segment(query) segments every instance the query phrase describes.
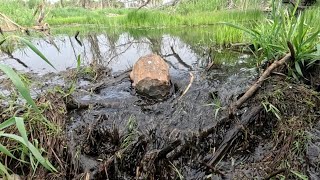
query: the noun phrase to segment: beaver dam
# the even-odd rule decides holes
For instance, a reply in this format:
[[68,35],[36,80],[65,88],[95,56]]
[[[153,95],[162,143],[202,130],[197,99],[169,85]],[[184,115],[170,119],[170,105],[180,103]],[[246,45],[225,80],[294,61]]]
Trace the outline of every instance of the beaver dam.
[[[10,54],[2,54],[3,62],[24,73],[21,75],[29,84],[32,96],[37,99],[37,103],[48,120],[60,127],[59,133],[40,133],[53,131],[44,127],[41,123],[35,122],[31,134],[46,151],[46,155],[57,170],[53,173],[48,172],[42,167],[38,166],[35,174],[28,173],[31,167],[25,166],[24,170],[14,168],[19,162],[8,158],[7,165],[22,178],[43,179],[284,179],[320,179],[320,98],[319,91],[320,79],[319,68],[310,69],[306,82],[299,82],[284,75],[284,69],[281,65],[267,78],[254,94],[235,109],[231,108],[257,80],[264,70],[255,64],[254,56],[243,52],[246,47],[231,46],[226,49],[201,43],[198,44],[186,41],[181,37],[164,34],[157,37],[145,37],[135,38],[126,32],[117,37],[104,34],[90,34],[81,38],[80,43],[73,37],[62,35],[49,39],[36,39],[32,41],[41,52],[53,62],[56,70],[44,63],[30,49],[20,48]],[[171,82],[170,94],[164,99],[160,100],[147,98],[136,93],[129,76],[135,62],[141,57],[151,53],[157,54],[163,58],[168,65]],[[1,109],[12,108],[1,113],[3,120],[15,114],[19,115],[28,111],[26,117],[32,117],[34,113],[11,92],[12,87],[10,82],[2,75]],[[23,59],[24,65],[15,59]]]

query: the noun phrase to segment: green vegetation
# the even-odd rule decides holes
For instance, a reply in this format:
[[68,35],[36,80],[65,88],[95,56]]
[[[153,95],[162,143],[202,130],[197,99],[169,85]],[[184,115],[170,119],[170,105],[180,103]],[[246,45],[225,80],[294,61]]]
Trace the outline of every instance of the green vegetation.
[[294,62],[289,62],[288,70],[290,75],[296,78],[304,76],[304,72],[318,60],[320,59],[319,47],[320,41],[319,37],[320,27],[314,24],[316,14],[309,14],[305,15],[305,12],[301,12],[297,11],[298,5],[292,9],[288,8],[283,8],[281,4],[277,6],[273,0],[273,8],[270,19],[269,17],[262,23],[258,24],[255,28],[251,29],[228,23],[226,24],[244,31],[250,36],[256,50],[256,54],[262,59],[267,59],[268,61],[280,59],[282,57],[291,49]]
[[[244,6],[243,1],[236,1],[235,8],[230,10],[224,2],[222,7],[218,2],[223,2],[221,1],[212,2],[207,0],[202,3],[204,4],[194,3],[198,5],[192,9],[191,10],[190,2],[180,4],[174,9],[170,8],[154,10],[142,9],[138,11],[134,9],[115,9],[111,8],[90,10],[80,7],[46,7],[47,13],[44,21],[48,23],[55,33],[55,29],[60,26],[91,25],[99,26],[100,28],[123,29],[133,29],[137,28],[156,29],[164,29],[177,28],[177,30],[182,29],[186,26],[198,27],[203,26],[215,26],[213,35],[210,39],[217,42],[219,44],[244,41],[245,39],[242,32],[226,26],[216,25],[220,22],[225,21],[232,23],[239,23],[248,26],[252,26],[257,21],[261,21],[264,17],[263,12],[253,7],[256,5],[249,6],[245,8],[239,5]],[[32,14],[36,11],[36,7],[32,6],[32,9],[18,1],[12,1],[2,0],[3,7],[1,6],[0,11],[7,15],[19,24],[23,26],[32,26],[34,23],[37,17]],[[197,6],[201,6],[198,10],[194,11]],[[70,27],[64,27],[64,29],[69,28]]]
[[[44,166],[48,170],[54,172],[58,172],[53,166],[47,159],[43,157],[44,151],[40,145],[37,139],[31,138],[31,141],[29,141],[28,134],[30,134],[32,130],[28,130],[25,128],[31,125],[31,121],[26,122],[24,117],[18,117],[15,111],[12,117],[7,120],[3,121],[0,125],[0,135],[1,139],[0,146],[0,151],[4,156],[1,157],[0,168],[0,174],[5,177],[10,178],[11,171],[8,167],[9,164],[3,162],[5,161],[7,162],[9,158],[16,160],[20,163],[27,164],[31,167],[33,171],[36,171],[39,163]],[[18,75],[13,69],[6,65],[0,64],[0,70],[4,72],[11,80],[13,84],[21,95],[25,100],[29,106],[31,106],[36,118],[49,129],[53,130],[57,130],[61,127],[56,127],[50,122],[42,115],[40,110],[36,104],[31,97],[30,92],[28,88]],[[45,61],[49,64],[52,65],[43,55],[38,49],[25,39],[18,36],[9,36],[1,40],[2,44],[6,41],[12,42],[17,40],[23,43],[30,48]],[[12,129],[11,126],[15,126],[16,130]],[[20,158],[19,158],[15,155],[20,155]],[[9,111],[12,108],[8,108]]]
[[[9,17],[17,23],[22,25],[29,26],[33,25],[35,20],[34,19],[33,14],[33,10],[25,6],[21,1],[11,0],[1,0],[0,2],[1,4],[0,9],[0,13],[4,13],[5,15]],[[0,25],[4,23],[0,17]]]
[[208,12],[213,11],[217,11],[229,9],[236,9],[240,10],[255,9],[261,8],[261,4],[262,5],[268,1],[260,0],[237,0],[231,1],[234,3],[232,4],[228,4],[229,2],[228,1],[214,0],[200,0],[202,1],[196,0],[184,0],[176,7],[174,7],[177,12],[183,14],[196,12],[199,13],[207,11]]

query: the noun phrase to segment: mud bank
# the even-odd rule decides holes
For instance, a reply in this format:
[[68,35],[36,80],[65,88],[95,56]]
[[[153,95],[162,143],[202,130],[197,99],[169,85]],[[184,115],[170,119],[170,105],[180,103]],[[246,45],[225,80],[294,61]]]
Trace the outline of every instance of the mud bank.
[[277,75],[272,76],[252,99],[245,104],[234,120],[226,117],[228,113],[224,107],[244,92],[253,81],[257,74],[254,70],[234,68],[215,69],[210,73],[202,71],[192,71],[196,78],[189,91],[180,99],[181,94],[189,82],[189,72],[181,71],[175,74],[172,79],[175,88],[171,97],[164,101],[158,102],[145,99],[136,95],[131,87],[129,78],[125,76],[110,84],[106,84],[93,93],[81,91],[73,94],[73,103],[77,102],[81,109],[71,109],[69,115],[72,119],[67,128],[68,146],[74,159],[78,160],[79,165],[78,174],[85,174],[92,179],[174,179],[178,178],[193,179],[249,179],[256,178],[265,179],[286,177],[292,179],[304,176],[316,179],[319,177],[317,154],[319,150],[318,135],[319,93],[315,91],[309,86],[295,82],[287,81],[284,77]]
[[[108,175],[110,179],[134,178],[138,167],[142,165],[142,160],[148,152],[155,151],[160,151],[167,148],[173,143],[182,144],[188,141],[193,135],[210,127],[218,122],[219,115],[221,110],[216,110],[225,105],[239,94],[245,90],[255,76],[255,70],[244,69],[240,70],[235,67],[229,67],[229,68],[217,69],[211,72],[197,71],[192,72],[195,78],[189,91],[182,97],[180,96],[190,82],[189,71],[178,71],[172,77],[172,82],[174,86],[172,96],[165,101],[157,102],[137,96],[131,87],[131,83],[128,76],[108,85],[108,83],[94,93],[84,92],[79,89],[79,94],[73,93],[73,101],[84,109],[73,109],[70,114],[73,120],[69,125],[67,129],[68,138],[70,140],[70,149],[76,149],[80,150],[80,156],[79,161],[84,171],[92,173],[92,178],[106,178],[105,173],[101,172],[101,165],[112,159],[117,159],[121,165],[119,167],[111,162],[108,172],[113,171],[112,173]],[[174,169],[175,165],[168,161],[165,161],[164,172],[154,174],[158,177],[175,178]],[[196,163],[183,171],[184,177],[194,177],[199,175],[196,172],[200,167],[193,167]],[[196,151],[202,151],[205,146],[207,150],[214,147],[213,144],[205,143],[205,145]],[[114,168],[121,168],[118,172],[114,172]],[[188,162],[191,163],[193,160],[189,158]],[[217,104],[211,104],[219,102],[219,108]],[[133,154],[130,151],[138,151]],[[177,166],[185,165],[186,162]],[[182,160],[180,156],[178,159]]]

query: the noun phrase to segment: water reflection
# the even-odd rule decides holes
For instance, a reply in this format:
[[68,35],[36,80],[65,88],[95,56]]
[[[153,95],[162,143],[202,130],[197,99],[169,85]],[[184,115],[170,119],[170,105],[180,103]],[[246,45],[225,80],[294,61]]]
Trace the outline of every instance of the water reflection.
[[[151,53],[157,53],[164,57],[171,66],[171,71],[180,70],[194,70],[206,65],[211,58],[205,53],[203,53],[204,49],[211,49],[207,47],[204,48],[198,45],[193,45],[187,44],[177,37],[166,34],[155,37],[145,37],[133,38],[129,33],[124,33],[116,37],[105,34],[90,34],[79,40],[83,43],[79,44],[74,37],[63,35],[53,37],[51,44],[49,40],[43,39],[35,39],[32,41],[36,46],[52,63],[56,67],[57,71],[62,71],[67,69],[76,67],[77,61],[77,56],[81,54],[82,65],[95,64],[99,64],[107,66],[111,68],[113,72],[125,70],[131,67],[139,57]],[[23,48],[13,52],[12,55],[25,63],[29,67],[25,67],[21,64],[11,58],[4,59],[4,62],[14,67],[15,69],[23,71],[31,71],[35,73],[43,74],[56,71],[42,60],[33,52],[27,48]]]

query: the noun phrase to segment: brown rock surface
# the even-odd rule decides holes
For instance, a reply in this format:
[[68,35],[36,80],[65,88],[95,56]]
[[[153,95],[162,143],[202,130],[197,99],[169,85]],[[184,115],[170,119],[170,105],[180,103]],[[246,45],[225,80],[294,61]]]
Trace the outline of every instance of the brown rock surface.
[[154,54],[150,54],[142,57],[134,64],[130,77],[133,82],[133,86],[139,94],[152,98],[161,99],[165,97],[169,94],[170,90],[170,84],[169,67],[167,63],[159,56]]

